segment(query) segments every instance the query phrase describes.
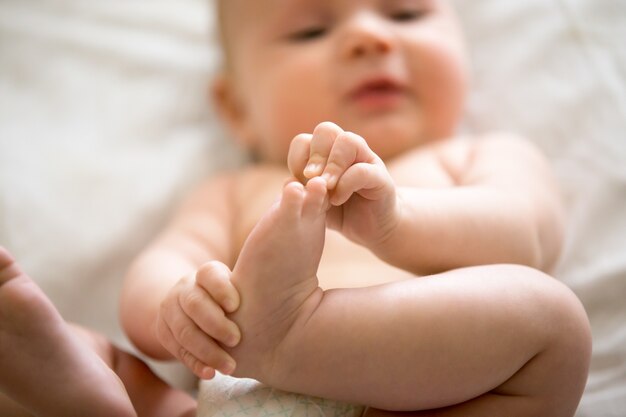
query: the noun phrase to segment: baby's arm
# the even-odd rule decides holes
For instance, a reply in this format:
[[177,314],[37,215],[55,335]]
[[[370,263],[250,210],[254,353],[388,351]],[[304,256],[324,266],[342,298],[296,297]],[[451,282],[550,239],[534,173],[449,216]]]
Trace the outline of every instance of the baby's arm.
[[399,212],[397,225],[386,241],[371,249],[380,257],[390,263],[419,274],[434,273],[465,266],[499,263],[515,263],[534,267],[545,271],[554,266],[559,254],[563,237],[563,217],[559,193],[547,162],[543,156],[526,141],[506,136],[493,136],[481,140],[451,143],[441,147],[439,158],[454,161],[453,155],[462,156],[463,163],[456,166],[451,161],[449,168],[457,184],[447,188],[419,188],[403,187],[398,189]]
[[232,179],[220,178],[203,186],[184,203],[178,214],[166,229],[133,263],[128,273],[122,290],[120,311],[122,324],[129,337],[140,350],[151,357],[164,360],[176,358],[181,361],[200,377],[211,378],[217,368],[228,374],[234,366],[234,362],[216,341],[232,347],[239,341],[239,332],[237,326],[225,316],[224,312],[233,312],[239,305],[239,295],[230,282],[230,270],[228,266],[232,264],[230,225],[232,211],[228,205]]
[[581,305],[564,285],[531,268],[512,265],[498,265],[459,269],[432,276],[361,288],[321,291],[315,274],[322,256],[325,233],[327,183],[315,177],[304,186],[294,181],[285,186],[282,197],[255,226],[244,244],[232,274],[232,281],[241,294],[242,305],[232,317],[242,330],[242,342],[234,349],[229,351],[238,362],[237,376],[253,377],[275,388],[394,410],[428,409],[466,402],[458,407],[415,415],[468,416],[504,415],[571,416],[584,386],[590,349],[588,325]]
[[327,121],[317,126],[312,135],[302,134],[295,137],[291,144],[288,157],[288,166],[292,174],[303,183],[316,176],[322,176],[326,181],[329,192],[330,207],[327,216],[327,225],[331,228],[339,231],[346,237],[359,244],[366,246],[374,246],[374,242],[382,242],[395,226],[397,215],[396,186],[381,158],[372,151],[362,137],[350,132],[345,132],[338,126]]
[[[295,138],[290,149],[289,166],[293,174],[303,182],[318,174],[328,179],[331,203],[335,206],[329,212],[328,223],[352,240],[367,247],[386,262],[420,275],[430,274],[466,266],[500,263],[516,263],[547,270],[554,264],[559,253],[563,235],[562,214],[557,190],[546,160],[528,142],[503,136],[474,141],[444,142],[433,147],[430,158],[442,161],[443,170],[454,180],[450,187],[396,187],[385,166],[363,139],[330,123],[323,123],[310,135],[301,135]],[[404,157],[411,161],[412,155]],[[415,160],[416,169],[420,162]]]

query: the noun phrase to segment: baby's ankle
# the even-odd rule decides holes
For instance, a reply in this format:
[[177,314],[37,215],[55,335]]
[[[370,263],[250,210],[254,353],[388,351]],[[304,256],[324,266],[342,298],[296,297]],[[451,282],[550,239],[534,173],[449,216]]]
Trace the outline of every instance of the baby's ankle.
[[307,331],[306,324],[314,315],[323,298],[323,291],[318,287],[311,292],[290,316],[269,324],[275,325],[265,329],[264,323],[256,323],[250,327],[240,322],[236,313],[231,317],[242,329],[243,338],[238,346],[227,351],[237,363],[237,367],[232,376],[253,378],[272,386],[278,386],[298,363],[298,356],[294,348],[302,342],[303,334]]
[[309,340],[309,329],[308,325],[315,316],[316,312],[324,297],[324,291],[318,287],[302,302],[292,318],[291,324],[286,328],[282,336],[274,341],[274,346],[266,352],[265,361],[260,364],[260,370],[259,380],[273,387],[285,387],[284,383],[288,378],[301,363],[305,359],[301,357],[301,346]]

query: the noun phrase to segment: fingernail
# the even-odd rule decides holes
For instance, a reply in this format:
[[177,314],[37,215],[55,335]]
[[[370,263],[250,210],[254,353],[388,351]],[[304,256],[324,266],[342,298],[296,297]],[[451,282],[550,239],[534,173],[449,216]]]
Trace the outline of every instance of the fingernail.
[[321,167],[321,164],[317,163],[309,163],[306,167],[304,171],[305,176],[310,177],[308,176],[315,175]]
[[327,188],[330,189],[334,188],[336,181],[336,180],[335,176],[327,172],[323,174],[322,177],[326,182],[327,184]]

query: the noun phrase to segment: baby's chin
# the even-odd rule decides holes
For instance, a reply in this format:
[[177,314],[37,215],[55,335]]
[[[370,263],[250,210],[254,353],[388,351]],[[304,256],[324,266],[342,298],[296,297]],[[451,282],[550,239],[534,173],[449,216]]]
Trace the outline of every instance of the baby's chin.
[[346,127],[345,130],[349,130],[362,136],[367,142],[370,147],[377,155],[383,159],[390,159],[414,148],[417,146],[428,143],[435,140],[435,138],[430,138],[424,130],[422,125],[414,120],[410,122],[399,120],[391,120],[386,122],[372,123],[366,123],[352,127]]

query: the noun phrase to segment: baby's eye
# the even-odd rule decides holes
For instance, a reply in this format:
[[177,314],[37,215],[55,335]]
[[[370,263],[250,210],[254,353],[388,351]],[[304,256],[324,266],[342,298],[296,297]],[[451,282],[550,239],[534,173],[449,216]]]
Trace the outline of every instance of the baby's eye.
[[327,28],[320,26],[316,26],[312,27],[309,27],[295,32],[290,35],[289,39],[297,42],[301,42],[314,40],[323,37],[327,32]]
[[424,10],[410,9],[408,10],[401,10],[390,13],[389,17],[393,20],[397,22],[408,22],[416,20],[424,16],[426,13]]

